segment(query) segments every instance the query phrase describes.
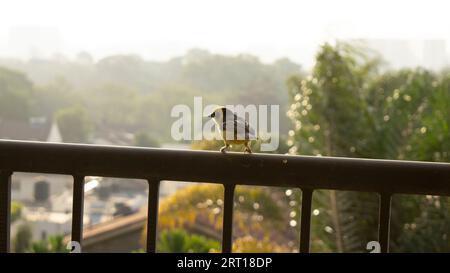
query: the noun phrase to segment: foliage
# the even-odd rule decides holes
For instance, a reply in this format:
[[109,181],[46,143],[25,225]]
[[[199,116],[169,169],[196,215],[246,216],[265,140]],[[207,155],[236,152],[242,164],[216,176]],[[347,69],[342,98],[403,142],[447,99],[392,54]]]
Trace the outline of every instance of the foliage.
[[[291,199],[285,197],[285,189],[280,188],[237,186],[235,192],[235,202],[233,232],[234,240],[253,234],[252,240],[256,241],[254,248],[258,243],[265,244],[269,241],[277,241],[282,245],[290,242],[294,245],[299,245],[292,242],[297,241],[298,230],[290,226],[291,212],[291,205],[296,205],[290,203]],[[220,241],[222,232],[223,206],[223,189],[220,185],[206,184],[188,186],[179,190],[174,194],[161,201],[158,223],[158,230],[171,230],[181,228],[189,232],[198,234]],[[291,252],[295,247],[285,247]],[[144,229],[143,236],[144,240],[146,233]],[[284,229],[283,233],[277,232]]]
[[111,127],[121,125],[131,125],[136,123],[136,116],[135,114],[138,109],[137,107],[139,98],[139,95],[137,91],[125,85],[120,85],[109,83],[90,89],[84,90],[83,94],[86,102],[84,108],[85,111],[89,112],[91,116],[97,124]]
[[55,235],[57,236],[49,236],[46,240],[42,240],[35,242],[33,242],[28,250],[28,252],[35,253],[68,253],[69,251],[64,243],[64,237],[60,235]]
[[[290,79],[288,84],[293,103],[287,113],[295,128],[289,132],[290,154],[296,154],[398,159],[442,161],[448,161],[449,96],[448,75],[439,76],[423,69],[391,71],[382,74],[378,72],[379,62],[366,57],[361,51],[346,44],[338,43],[334,46],[326,44],[321,48],[316,58],[316,64],[311,75],[307,77],[295,76]],[[378,200],[375,194],[328,191],[316,191],[313,200],[313,208],[312,249],[318,251],[365,251],[365,245],[368,241],[376,240]],[[406,244],[404,249],[399,247],[406,238],[401,231],[405,223],[429,223],[429,230],[442,231],[448,226],[448,212],[442,220],[443,227],[426,220],[436,214],[436,208],[413,197],[406,197],[404,201],[393,205],[392,230],[391,243],[393,251],[419,250],[419,244]],[[443,243],[447,247],[420,247],[435,251],[450,250],[450,245]],[[424,232],[416,232],[417,240],[424,242],[428,239]],[[416,207],[410,212],[404,212],[405,206]],[[443,207],[442,216],[446,214]],[[450,227],[444,233],[445,237]]]
[[396,252],[421,252],[425,253],[434,252],[448,252],[450,247],[450,242],[448,233],[450,229],[450,219],[449,215],[450,207],[450,200],[448,197],[436,196],[408,196],[403,195],[394,197],[393,202],[394,207],[399,209],[393,211],[392,217],[399,217],[402,221],[397,220],[392,228],[392,235],[394,239],[391,242],[391,248]]
[[148,135],[149,134],[142,132],[138,132],[140,133],[135,134],[134,139],[134,145],[140,147],[159,147],[160,145],[158,141],[152,137]]
[[27,224],[23,224],[18,227],[18,229],[16,235],[13,242],[14,246],[14,251],[17,253],[21,253],[26,252],[29,247],[31,243],[32,237],[32,232],[31,227]]
[[165,253],[201,253],[216,252],[220,250],[220,245],[218,241],[209,239],[204,236],[193,234],[188,234],[185,230],[179,229],[175,229],[173,230],[165,230],[161,232],[157,245],[157,251]]
[[22,214],[23,206],[20,202],[14,201],[12,201],[11,204],[11,223],[13,223],[20,218]]
[[[448,70],[436,73],[420,68],[381,72],[380,60],[368,57],[365,50],[339,42],[335,45],[325,44],[317,52],[315,66],[306,76],[297,65],[284,58],[271,64],[263,64],[255,57],[247,55],[224,56],[196,49],[166,62],[151,62],[134,55],[109,56],[95,63],[88,53],[79,54],[77,61],[30,60],[24,61],[0,59],[0,64],[9,68],[0,68],[0,119],[25,120],[33,116],[54,116],[66,142],[88,142],[90,136],[106,128],[134,134],[135,146],[156,146],[153,138],[164,141],[170,139],[171,109],[176,104],[192,105],[194,96],[202,96],[204,104],[279,104],[292,122],[292,130],[288,131],[285,118],[281,119],[281,135],[288,133],[287,145],[291,154],[419,160],[450,162],[450,74]],[[312,233],[312,251],[365,251],[365,242],[376,240],[378,200],[375,194],[331,191],[315,191],[313,198]],[[242,244],[241,249],[280,250],[268,243],[275,241],[290,251],[299,231],[299,225],[290,225],[300,214],[299,203],[302,197],[298,190],[286,196],[286,189],[237,187],[234,219],[236,244]],[[448,232],[450,228],[447,198],[406,196],[392,203],[391,246],[392,251],[450,251]],[[161,203],[160,228],[182,228],[200,233],[211,238],[220,240],[223,203],[223,189],[219,186],[204,185],[188,187]],[[25,250],[31,237],[24,226],[15,242],[19,249]],[[218,150],[223,143],[202,141],[192,144],[195,149]],[[287,82],[288,93],[285,89],[285,79],[294,74]],[[286,148],[282,147],[276,152],[285,154]],[[47,243],[35,247],[49,248]],[[254,148],[257,152],[259,143],[255,143]]]
[[27,120],[30,114],[33,101],[33,88],[32,84],[24,74],[0,67],[0,118],[4,119],[21,120]]
[[81,105],[82,103],[82,98],[75,92],[73,87],[68,81],[61,77],[57,77],[51,81],[41,86],[35,86],[32,98],[33,100],[32,111],[31,115],[35,116],[39,116],[52,117],[58,110],[70,107],[76,104]]
[[291,252],[291,250],[287,247],[279,244],[265,237],[263,240],[258,240],[248,234],[247,236],[241,237],[233,241],[233,252],[236,253],[282,253]]
[[[223,188],[218,185],[199,184],[186,187],[178,191],[174,194],[164,199],[160,205],[160,209],[159,224],[161,228],[170,228],[194,225],[199,222],[212,228],[215,232],[220,233],[222,217],[223,201]],[[281,214],[281,209],[276,202],[276,200],[268,188],[260,187],[237,187],[235,193],[237,197],[235,217],[236,220],[244,221],[261,218],[264,219],[272,225],[275,225],[284,220]],[[241,231],[236,230],[235,234],[244,233],[252,228],[243,222],[242,226],[238,221],[237,225],[241,227]],[[259,229],[260,223],[255,222],[253,228]]]
[[[35,59],[27,61],[8,59],[0,59],[0,64],[8,68],[23,72],[23,74],[4,69],[0,70],[0,118],[19,118],[26,119],[34,115],[52,117],[59,111],[77,106],[83,108],[89,115],[92,125],[92,134],[101,133],[105,127],[133,134],[140,132],[151,132],[152,137],[164,141],[172,140],[170,136],[170,126],[174,120],[170,114],[172,107],[178,104],[192,105],[194,96],[202,96],[205,104],[280,104],[283,111],[288,103],[288,98],[284,84],[285,80],[289,75],[300,72],[300,66],[286,59],[282,59],[270,64],[261,63],[256,57],[248,55],[230,56],[219,55],[200,50],[192,50],[186,54],[164,62],[152,62],[135,55],[113,55],[94,62],[88,52],[81,52],[75,61],[64,61]],[[73,135],[65,135],[66,141],[86,141],[75,131]],[[281,127],[283,132],[287,132],[288,122],[287,117],[281,117]],[[26,79],[25,74],[35,83],[35,87]],[[73,133],[67,129],[65,133]]]
[[90,120],[88,114],[85,109],[79,106],[71,107],[59,110],[56,114],[56,120],[64,141],[67,142],[87,142],[91,130],[91,126]]

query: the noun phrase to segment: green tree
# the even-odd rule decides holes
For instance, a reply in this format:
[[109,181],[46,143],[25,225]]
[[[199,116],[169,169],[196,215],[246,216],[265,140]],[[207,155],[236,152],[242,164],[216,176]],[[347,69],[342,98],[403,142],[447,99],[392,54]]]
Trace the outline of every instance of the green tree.
[[[372,158],[423,160],[443,161],[448,160],[448,138],[444,134],[448,132],[448,85],[431,72],[422,69],[393,71],[381,74],[377,70],[378,60],[367,58],[364,52],[339,42],[336,46],[324,45],[316,56],[316,64],[311,75],[306,78],[296,76],[290,79],[289,88],[293,102],[288,114],[294,125],[288,143],[292,154],[321,155]],[[313,240],[313,251],[365,251],[365,245],[368,241],[376,240],[378,200],[376,194],[329,191],[317,191],[314,196],[313,207],[318,208],[314,215],[312,232]],[[428,222],[422,218],[433,214],[436,209],[417,197],[409,196],[393,205],[391,246],[393,251],[400,250],[401,242],[406,241],[403,236],[405,224],[416,226],[418,222]],[[427,242],[424,233],[416,232],[414,236],[422,236],[421,242]],[[420,245],[408,244],[409,250],[420,249]],[[430,230],[444,230],[436,226]],[[420,212],[430,209],[430,214]],[[445,248],[435,247],[436,252]],[[442,223],[446,226],[447,220],[443,219]]]
[[32,243],[28,250],[28,252],[35,253],[68,253],[69,251],[64,243],[64,237],[61,235],[58,235],[54,236],[49,236],[46,240],[42,240],[35,242]]
[[[361,53],[345,44],[339,44],[335,47],[325,44],[316,56],[316,64],[311,75],[307,78],[297,77],[291,78],[288,84],[293,100],[291,107],[287,114],[294,123],[294,129],[288,133],[292,138],[287,142],[292,146],[289,152],[293,154],[339,156],[357,157],[370,134],[368,127],[369,122],[366,112],[366,103],[364,99],[364,84],[370,80],[370,76],[376,72],[376,61],[368,59]],[[376,228],[373,227],[376,213],[377,200],[370,195],[358,194],[350,192],[324,191],[317,191],[314,195],[314,206],[317,210],[317,216],[313,218],[312,236],[314,240],[325,242],[325,247],[321,244],[313,244],[313,251],[360,251],[364,249],[363,243],[376,239]],[[354,220],[362,221],[359,225]],[[355,225],[359,228],[349,228]],[[365,209],[354,210],[361,207]]]
[[34,100],[32,112],[34,116],[53,116],[55,112],[61,109],[70,107],[76,104],[82,103],[82,99],[79,93],[75,93],[71,84],[65,79],[61,77],[59,77],[44,85],[38,85],[34,90],[33,102]]
[[89,135],[91,131],[91,122],[87,113],[85,109],[80,106],[71,107],[59,110],[56,114],[56,120],[62,135],[64,142],[87,142]]
[[19,219],[21,217],[22,213],[23,206],[20,202],[14,201],[12,201],[11,204],[11,221],[12,223]]
[[18,120],[27,120],[30,115],[31,108],[33,101],[33,87],[31,83],[24,74],[0,67],[0,118]]
[[277,242],[269,239],[270,238],[263,238],[263,240],[258,240],[251,235],[247,235],[236,239],[233,243],[233,253],[285,253],[293,251],[285,245],[281,245]]
[[16,253],[22,253],[27,251],[31,244],[32,236],[32,232],[31,227],[27,224],[23,224],[18,227],[18,229],[16,235],[14,239],[14,249]]
[[165,230],[161,232],[158,242],[157,247],[157,252],[172,253],[201,253],[216,252],[220,249],[220,245],[218,241],[209,239],[203,236],[194,234],[190,235],[182,229],[175,229],[173,230]]
[[417,109],[421,115],[420,122],[413,129],[414,133],[410,145],[407,150],[406,156],[409,158],[417,158],[421,160],[444,162],[450,162],[450,86],[450,71],[443,71],[439,78],[433,77],[427,83],[432,86],[420,86],[425,89],[427,97]]
[[121,85],[108,82],[92,89],[88,89],[83,92],[86,104],[86,108],[99,128],[106,127],[112,127],[121,126],[126,128],[136,124],[136,113],[139,107],[139,99],[143,99],[135,89],[132,89],[126,85]]
[[160,145],[158,141],[154,138],[150,136],[146,133],[142,132],[138,132],[134,137],[134,144],[135,146],[144,147],[160,147]]
[[[292,220],[296,219],[297,211],[294,216],[292,208],[299,200],[285,195],[285,188],[238,186],[235,193],[235,202],[233,232],[235,240],[246,237],[242,242],[249,246],[257,248],[257,244],[265,244],[270,241],[275,241],[279,243],[274,245],[274,249],[290,252],[295,250],[298,244],[294,243],[298,238],[298,230],[292,226]],[[187,186],[161,201],[158,225],[158,229],[163,230],[183,229],[190,232],[202,235],[215,240],[220,240],[222,232],[223,210],[223,189],[220,185],[207,184]],[[251,243],[246,239],[251,234]],[[145,238],[146,231],[144,229],[143,238]],[[241,248],[242,252],[248,248]]]

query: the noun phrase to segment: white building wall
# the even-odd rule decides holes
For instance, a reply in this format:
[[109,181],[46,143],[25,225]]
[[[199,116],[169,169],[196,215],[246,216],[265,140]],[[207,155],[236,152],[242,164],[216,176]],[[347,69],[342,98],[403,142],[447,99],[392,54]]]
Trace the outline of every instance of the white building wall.
[[[71,176],[59,175],[46,174],[26,173],[14,173],[12,179],[12,200],[22,202],[34,202],[34,184],[39,181],[47,181],[50,186],[50,196],[57,195],[72,187],[73,180]],[[14,185],[14,183],[18,183],[20,185]]]

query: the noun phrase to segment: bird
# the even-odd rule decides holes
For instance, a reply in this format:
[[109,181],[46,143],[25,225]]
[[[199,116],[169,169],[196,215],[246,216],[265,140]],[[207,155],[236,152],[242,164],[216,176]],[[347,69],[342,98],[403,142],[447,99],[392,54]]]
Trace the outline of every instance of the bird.
[[245,146],[244,153],[253,153],[249,145],[252,140],[258,139],[256,135],[255,131],[249,124],[249,123],[237,115],[229,109],[223,106],[217,106],[212,113],[207,116],[212,119],[213,119],[224,142],[225,146],[221,147],[220,152],[225,153],[229,149],[232,144],[241,145]]

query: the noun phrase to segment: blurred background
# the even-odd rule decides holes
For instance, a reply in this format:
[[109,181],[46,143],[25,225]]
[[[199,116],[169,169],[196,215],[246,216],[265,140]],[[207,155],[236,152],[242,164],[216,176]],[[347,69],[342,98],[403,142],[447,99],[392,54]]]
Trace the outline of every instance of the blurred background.
[[[170,136],[172,121],[170,110],[176,104],[193,105],[193,96],[202,96],[204,104],[280,104],[280,154],[377,158],[450,162],[450,19],[445,1],[328,1],[208,1],[204,0],[182,1],[12,1],[6,0],[0,10],[0,138],[8,139],[186,149],[217,150],[222,144],[218,142],[174,142]],[[15,173],[13,177],[11,239],[13,252],[64,252],[71,230],[72,178],[67,176]],[[145,244],[147,181],[87,176],[85,185],[84,252],[141,252]],[[160,219],[158,229],[158,252],[220,252],[223,189],[218,185],[188,183],[184,181],[164,181],[160,193]],[[234,226],[234,252],[298,252],[301,192],[295,189],[239,186],[236,191]],[[311,247],[313,252],[367,252],[366,243],[377,239],[378,198],[376,194],[333,191],[315,191],[313,198]],[[450,252],[450,202],[445,196],[394,196],[391,229],[391,252]]]

